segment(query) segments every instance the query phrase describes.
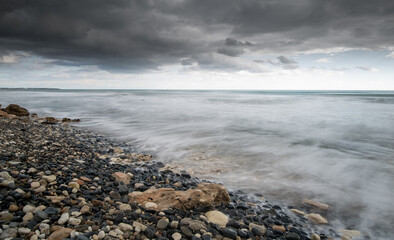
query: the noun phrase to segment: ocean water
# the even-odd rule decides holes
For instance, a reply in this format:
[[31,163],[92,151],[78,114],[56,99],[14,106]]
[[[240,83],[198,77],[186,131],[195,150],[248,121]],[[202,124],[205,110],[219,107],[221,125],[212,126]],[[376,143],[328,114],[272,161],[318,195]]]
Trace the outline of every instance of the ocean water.
[[231,189],[239,189],[249,193],[260,193],[268,199],[300,208],[302,198],[309,198],[327,203],[333,207],[324,215],[331,221],[330,229],[356,229],[371,235],[371,239],[394,239],[394,92],[351,92],[253,91],[192,91],[64,90],[40,91],[28,90],[22,91],[0,90],[0,104],[17,103],[42,116],[81,118],[80,125],[126,141],[143,151],[153,152],[157,160],[191,169],[196,176],[224,183]]

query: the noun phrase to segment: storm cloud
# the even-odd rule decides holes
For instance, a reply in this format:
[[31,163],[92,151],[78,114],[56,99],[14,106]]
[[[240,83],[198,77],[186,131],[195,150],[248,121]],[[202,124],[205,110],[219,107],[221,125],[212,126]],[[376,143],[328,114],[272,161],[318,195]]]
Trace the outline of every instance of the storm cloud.
[[[152,69],[168,64],[196,65],[203,68],[234,68],[234,59],[250,53],[275,54],[282,56],[303,52],[338,48],[370,49],[374,50],[393,47],[394,31],[394,1],[388,0],[371,1],[367,0],[304,0],[300,1],[288,0],[251,0],[247,1],[227,0],[163,0],[159,1],[141,0],[116,0],[112,1],[100,0],[35,0],[0,0],[0,49],[2,62],[14,63],[17,59],[14,52],[22,52],[54,60],[54,64],[94,65],[109,71],[142,71]],[[294,66],[295,63],[286,63],[286,59],[277,59],[286,66]]]

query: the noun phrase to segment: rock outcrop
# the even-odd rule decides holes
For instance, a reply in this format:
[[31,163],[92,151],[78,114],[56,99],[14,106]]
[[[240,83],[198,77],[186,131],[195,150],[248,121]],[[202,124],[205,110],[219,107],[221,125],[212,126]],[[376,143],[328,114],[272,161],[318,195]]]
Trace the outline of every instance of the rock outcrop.
[[147,202],[153,202],[157,204],[157,210],[161,210],[170,208],[185,209],[185,210],[194,208],[198,207],[215,206],[223,204],[226,204],[230,202],[230,197],[226,189],[223,185],[210,183],[200,183],[197,188],[184,191],[175,191],[175,189],[170,188],[150,189],[144,192],[133,192],[128,195],[130,202],[131,203],[135,202],[139,204],[144,204]]
[[8,114],[12,114],[18,116],[29,116],[29,114],[28,110],[16,104],[11,104],[5,108],[5,110]]

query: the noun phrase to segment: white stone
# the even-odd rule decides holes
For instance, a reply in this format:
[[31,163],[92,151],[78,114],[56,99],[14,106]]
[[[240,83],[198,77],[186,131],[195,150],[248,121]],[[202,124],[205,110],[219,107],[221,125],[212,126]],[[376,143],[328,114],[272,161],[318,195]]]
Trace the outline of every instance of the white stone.
[[98,238],[101,239],[103,239],[106,235],[104,231],[100,231],[98,234]]
[[68,221],[69,224],[74,226],[78,226],[81,222],[81,219],[76,218],[72,217],[70,217]]
[[179,233],[177,232],[173,234],[172,235],[173,240],[180,240],[182,237],[183,236]]
[[62,214],[58,221],[58,224],[62,225],[66,223],[69,219],[69,217],[70,217],[68,212],[66,212]]
[[157,208],[157,204],[152,202],[146,202],[145,204],[145,208],[150,209],[156,209]]
[[29,205],[27,205],[23,207],[23,212],[27,213],[30,212],[34,212],[36,209],[36,207]]
[[118,225],[121,230],[124,231],[132,231],[133,229],[133,227],[129,224],[123,223],[121,223]]

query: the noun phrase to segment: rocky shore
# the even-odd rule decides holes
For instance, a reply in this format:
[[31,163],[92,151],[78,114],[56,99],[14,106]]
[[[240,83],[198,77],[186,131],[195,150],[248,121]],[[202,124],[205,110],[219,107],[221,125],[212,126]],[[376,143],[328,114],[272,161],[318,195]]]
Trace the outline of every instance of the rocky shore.
[[[306,214],[302,211],[291,207],[285,208],[271,203],[257,196],[249,196],[242,193],[229,191],[222,185],[201,180],[193,177],[187,172],[173,172],[170,167],[154,160],[151,155],[133,151],[131,146],[68,124],[79,121],[69,119],[41,118],[16,105],[0,110],[0,239],[79,239],[145,239],[174,240],[187,239],[202,240],[219,239],[268,239],[303,240],[334,239],[342,235],[342,239],[358,238],[359,231],[338,234],[333,231],[326,233],[318,232],[316,225],[328,223],[319,213]],[[329,206],[313,201],[306,200],[305,204],[323,211],[327,210]]]

